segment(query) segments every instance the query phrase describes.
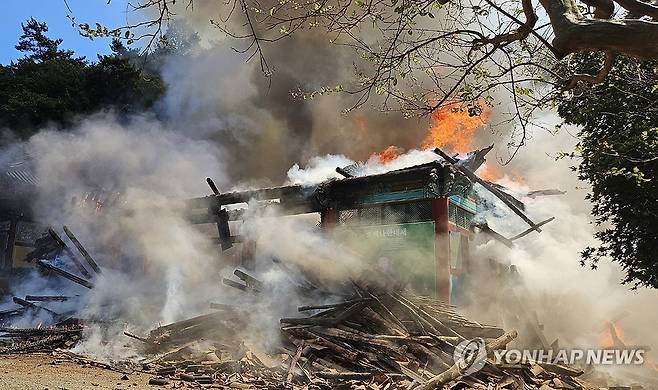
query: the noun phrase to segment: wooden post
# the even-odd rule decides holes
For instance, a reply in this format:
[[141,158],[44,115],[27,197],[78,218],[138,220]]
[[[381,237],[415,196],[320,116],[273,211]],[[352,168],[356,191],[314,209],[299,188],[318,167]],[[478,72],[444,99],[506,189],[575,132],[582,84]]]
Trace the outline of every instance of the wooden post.
[[434,222],[435,238],[435,260],[436,296],[448,303],[450,302],[450,252],[449,229],[449,220],[448,207],[449,201],[447,197],[432,198],[432,214]]
[[321,225],[323,228],[327,228],[334,227],[338,222],[338,210],[333,208],[326,208],[321,211]]
[[12,216],[10,222],[10,227],[7,236],[7,242],[4,260],[5,260],[5,269],[12,270],[14,266],[14,248],[16,240],[17,232],[18,219],[14,216]]

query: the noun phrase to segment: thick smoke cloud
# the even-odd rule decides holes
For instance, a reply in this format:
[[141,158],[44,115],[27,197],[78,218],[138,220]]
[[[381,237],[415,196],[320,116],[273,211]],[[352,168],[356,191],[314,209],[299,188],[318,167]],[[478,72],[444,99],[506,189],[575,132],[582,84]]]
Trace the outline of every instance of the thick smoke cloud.
[[178,13],[185,22],[179,24],[200,35],[200,43],[190,56],[171,58],[164,67],[163,76],[169,90],[161,107],[168,121],[174,124],[180,131],[197,135],[201,134],[223,145],[227,163],[224,169],[236,181],[247,180],[263,183],[281,182],[287,169],[297,162],[303,164],[316,155],[343,153],[357,159],[367,159],[372,152],[393,144],[406,148],[414,148],[416,139],[423,135],[428,125],[427,118],[404,119],[401,115],[379,111],[372,108],[378,104],[375,98],[367,105],[346,115],[342,113],[354,103],[354,96],[337,94],[307,100],[293,97],[290,92],[297,89],[313,90],[354,80],[354,69],[359,59],[354,50],[330,42],[330,37],[320,31],[305,31],[300,34],[294,34],[273,44],[262,46],[272,74],[268,79],[263,72],[256,57],[245,63],[246,56],[234,52],[249,42],[226,39],[218,29],[211,26],[209,20],[221,20],[217,3],[213,1],[195,1],[194,9]]
[[91,316],[117,315],[136,325],[151,325],[153,321],[173,321],[200,309],[197,287],[205,285],[211,290],[210,275],[216,260],[207,237],[184,221],[183,211],[170,205],[173,200],[207,193],[203,177],[212,175],[221,186],[225,182],[216,148],[212,143],[191,139],[167,129],[160,123],[145,117],[137,117],[120,124],[112,114],[100,114],[83,120],[68,133],[44,130],[30,140],[26,148],[33,158],[40,183],[34,206],[34,220],[57,228],[67,224],[78,237],[108,270],[86,298],[85,308]]

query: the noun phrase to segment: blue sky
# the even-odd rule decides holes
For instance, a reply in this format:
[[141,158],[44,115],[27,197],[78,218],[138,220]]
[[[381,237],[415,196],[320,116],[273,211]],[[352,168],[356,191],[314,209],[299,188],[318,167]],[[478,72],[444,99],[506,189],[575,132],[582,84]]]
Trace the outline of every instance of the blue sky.
[[[91,60],[95,60],[97,53],[109,53],[109,39],[96,39],[92,41],[79,35],[78,31],[71,25],[71,21],[67,17],[69,12],[63,0],[2,0],[3,6],[0,15],[0,63],[5,64],[22,56],[14,48],[21,33],[21,23],[32,17],[48,24],[49,28],[48,35],[52,38],[60,38],[64,40],[62,47],[76,51],[76,55],[85,56]],[[126,6],[127,0],[112,0],[108,6],[108,0],[67,0],[78,24],[84,22],[92,24],[98,22],[109,27],[126,24]]]

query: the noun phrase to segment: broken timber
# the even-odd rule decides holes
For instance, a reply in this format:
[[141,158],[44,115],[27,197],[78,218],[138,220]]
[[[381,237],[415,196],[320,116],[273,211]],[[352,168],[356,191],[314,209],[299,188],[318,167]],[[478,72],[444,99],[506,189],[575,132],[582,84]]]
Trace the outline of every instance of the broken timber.
[[99,266],[80,242],[73,233],[67,226],[62,226],[65,233],[91,267],[97,274],[101,274],[101,270]]
[[512,241],[523,237],[529,234],[534,231],[541,231],[537,228],[541,226],[542,226],[554,220],[555,218],[554,216],[543,221],[538,223],[533,227],[530,228],[519,234],[509,239]]
[[50,314],[55,317],[59,317],[61,315],[60,314],[46,308],[27,301],[18,297],[13,297],[13,302],[28,309],[32,309],[36,311],[44,311]]
[[[431,390],[442,387],[445,384],[462,376],[462,370],[467,367],[460,367],[460,364],[457,362],[449,369],[437,375],[431,379],[424,385],[416,387],[416,390]],[[490,343],[486,345],[486,351],[488,352],[505,347],[510,342],[517,337],[518,333],[514,330],[509,332],[508,332]]]
[[94,286],[92,283],[86,280],[68,272],[52,265],[43,260],[39,260],[36,264],[46,269],[54,272],[65,278],[70,280],[87,288],[91,290]]
[[70,297],[64,296],[44,296],[26,295],[25,298],[26,301],[37,301],[46,302],[50,301],[55,302],[62,302],[66,301],[70,299]]
[[478,183],[493,194],[512,210],[516,214],[526,222],[530,226],[534,228],[537,232],[541,232],[541,229],[521,210],[508,198],[509,195],[504,193],[481,178],[464,166],[459,164],[457,160],[448,155],[437,147],[433,152],[444,158],[444,160],[465,175],[472,181]]
[[47,230],[50,235],[74,263],[82,275],[86,277],[90,277],[91,275],[85,268],[75,254],[71,250],[68,246],[51,227]]

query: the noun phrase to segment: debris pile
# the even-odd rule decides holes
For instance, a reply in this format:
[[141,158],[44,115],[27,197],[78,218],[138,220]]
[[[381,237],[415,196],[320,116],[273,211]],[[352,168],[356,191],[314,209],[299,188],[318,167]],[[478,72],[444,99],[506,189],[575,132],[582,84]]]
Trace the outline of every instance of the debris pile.
[[[483,389],[493,386],[500,389],[584,389],[588,386],[577,378],[583,371],[555,365],[533,364],[499,365],[490,359],[493,350],[502,349],[517,336],[516,331],[505,332],[499,328],[471,321],[454,312],[454,308],[435,299],[406,293],[377,291],[354,285],[355,294],[339,302],[299,306],[298,311],[307,315],[280,319],[280,343],[266,351],[246,343],[240,332],[253,319],[249,310],[240,307],[222,304],[211,304],[215,312],[156,328],[146,337],[126,334],[143,342],[144,353],[156,356],[144,364],[144,369],[155,375],[151,384],[162,385],[173,382],[192,382],[200,384],[212,384],[234,388],[278,388],[284,386],[302,388],[357,388],[367,384],[372,388],[432,389],[441,387]],[[251,293],[267,288],[260,281],[240,271],[238,276],[260,290],[251,289]],[[249,291],[245,284],[238,289]]]
[[84,327],[75,321],[66,321],[53,326],[32,328],[0,327],[0,354],[6,354],[36,352],[46,352],[53,351],[59,348],[67,349],[74,347],[81,338]]
[[[516,331],[505,332],[500,328],[480,324],[462,317],[450,306],[435,299],[401,291],[392,282],[387,289],[360,281],[341,282],[339,286],[302,274],[289,275],[300,304],[297,309],[301,315],[280,318],[280,324],[268,324],[279,328],[278,339],[265,343],[255,343],[250,325],[262,320],[251,306],[271,291],[271,286],[241,270],[235,270],[234,274],[239,280],[224,278],[222,282],[245,297],[237,304],[210,304],[211,312],[156,328],[145,337],[125,331],[124,335],[138,341],[139,355],[146,358],[140,369],[154,375],[150,384],[159,385],[177,382],[245,388],[278,388],[282,386],[302,388],[337,387],[356,388],[368,384],[373,388],[399,388],[425,390],[447,386],[457,389],[482,389],[494,386],[499,389],[584,389],[588,386],[577,378],[583,371],[560,366],[541,364],[499,365],[490,358],[493,350],[505,348],[517,335]],[[13,297],[17,308],[0,313],[0,321],[24,314],[46,314],[55,324],[39,328],[0,327],[0,354],[70,349],[82,336],[85,320],[75,320],[45,307],[46,303],[65,302],[73,297],[28,295],[24,298]],[[101,269],[69,229],[63,229],[81,255],[80,260],[51,228],[33,255],[42,270],[89,288],[94,288],[91,271],[100,276]],[[61,253],[73,262],[67,268],[77,268],[86,279],[45,260]],[[280,259],[273,262],[287,272],[294,273]],[[83,260],[90,269],[83,274]]]

